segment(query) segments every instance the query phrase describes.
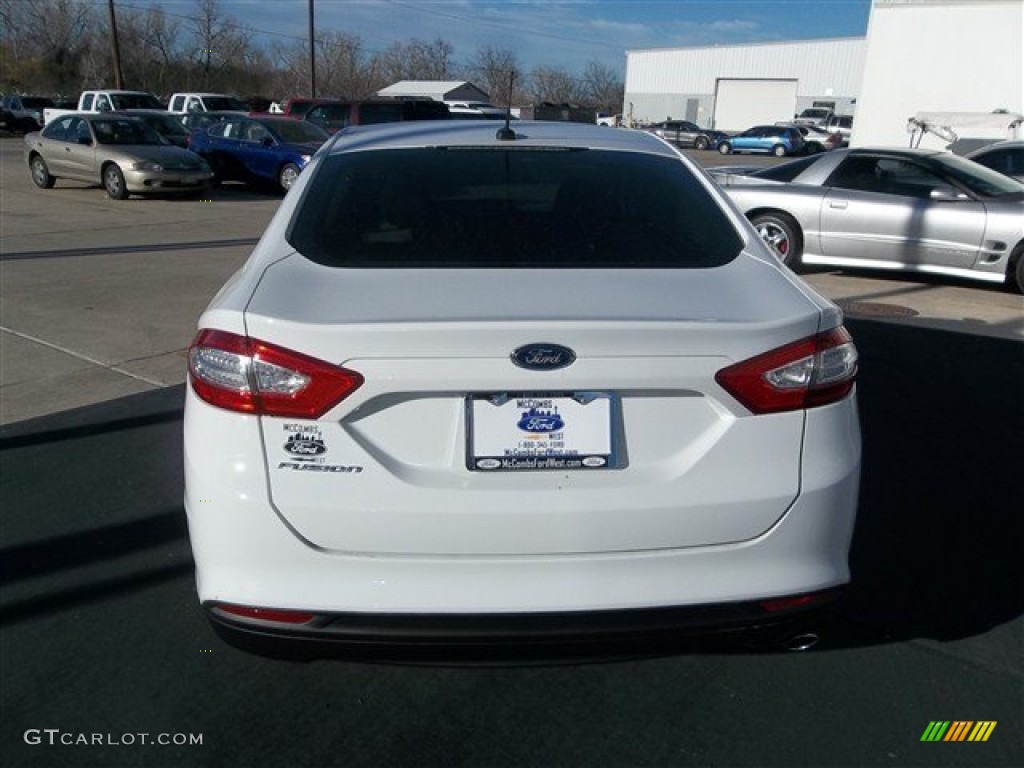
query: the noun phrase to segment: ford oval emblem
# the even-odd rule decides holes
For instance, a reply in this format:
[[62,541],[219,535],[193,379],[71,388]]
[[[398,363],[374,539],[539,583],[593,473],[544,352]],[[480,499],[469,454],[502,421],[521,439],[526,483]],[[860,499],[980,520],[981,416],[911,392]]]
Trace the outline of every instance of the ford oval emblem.
[[541,371],[562,369],[570,365],[577,359],[575,353],[569,348],[557,344],[535,343],[522,346],[514,350],[511,355],[511,360],[517,366],[529,370]]

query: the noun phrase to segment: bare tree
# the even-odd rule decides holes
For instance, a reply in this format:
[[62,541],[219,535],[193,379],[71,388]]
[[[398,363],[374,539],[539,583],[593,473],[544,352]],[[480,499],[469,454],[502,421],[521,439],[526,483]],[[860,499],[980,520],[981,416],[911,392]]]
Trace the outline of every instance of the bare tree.
[[179,21],[168,18],[158,5],[147,9],[142,29],[142,37],[149,59],[156,63],[156,80],[155,85],[148,86],[158,93],[168,94],[175,89],[171,79],[180,69],[181,60],[180,39],[181,25]]
[[318,70],[320,74],[323,92],[342,98],[360,98],[367,95],[367,88],[372,88],[373,84],[368,81],[361,41],[359,37],[337,31],[333,31],[317,37],[318,59]]
[[498,49],[490,46],[480,47],[466,65],[466,72],[477,86],[487,91],[491,102],[500,105],[525,101],[521,81],[521,70],[515,53],[509,49]]
[[592,60],[586,65],[582,79],[582,88],[584,95],[584,100],[600,110],[612,113],[621,111],[624,100],[624,84],[621,78],[614,69],[596,60]]
[[1,9],[5,33],[4,48],[10,52],[4,63],[4,80],[25,80],[19,85],[23,88],[55,90],[62,93],[77,89],[83,82],[82,63],[92,43],[90,32],[95,23],[90,5],[78,0],[4,0]]
[[440,38],[428,42],[414,38],[406,43],[396,42],[375,58],[375,63],[386,85],[403,80],[449,80],[453,75],[452,56],[455,50],[451,43]]
[[537,67],[530,74],[528,89],[535,103],[575,104],[579,102],[581,95],[578,81],[566,70],[559,68]]
[[222,15],[217,5],[217,0],[196,0],[197,11],[196,18],[192,20],[194,48],[192,52],[194,58],[198,61],[203,89],[209,89],[218,85],[224,89],[237,90],[237,83],[232,82],[233,77],[222,77],[227,69],[237,73],[248,54],[250,43],[249,34],[235,23],[233,19]]

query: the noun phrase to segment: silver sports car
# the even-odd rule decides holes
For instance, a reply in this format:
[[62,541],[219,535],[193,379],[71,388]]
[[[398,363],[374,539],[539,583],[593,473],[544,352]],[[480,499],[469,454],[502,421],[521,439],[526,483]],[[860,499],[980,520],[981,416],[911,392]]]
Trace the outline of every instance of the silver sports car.
[[1024,184],[963,158],[942,151],[858,148],[843,149],[740,175],[723,168],[711,172],[775,252],[791,268],[798,269],[801,264],[927,272],[993,282],[1006,282],[1024,293]]

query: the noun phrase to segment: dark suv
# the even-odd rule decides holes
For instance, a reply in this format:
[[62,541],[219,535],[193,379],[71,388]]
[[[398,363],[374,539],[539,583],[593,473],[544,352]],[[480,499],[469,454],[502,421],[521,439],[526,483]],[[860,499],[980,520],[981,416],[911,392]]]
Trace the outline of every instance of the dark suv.
[[426,99],[405,100],[387,99],[359,101],[339,101],[318,104],[310,109],[305,115],[304,119],[317,125],[330,133],[335,132],[351,125],[364,125],[415,120],[428,120],[449,119],[450,115],[448,106],[442,102]]

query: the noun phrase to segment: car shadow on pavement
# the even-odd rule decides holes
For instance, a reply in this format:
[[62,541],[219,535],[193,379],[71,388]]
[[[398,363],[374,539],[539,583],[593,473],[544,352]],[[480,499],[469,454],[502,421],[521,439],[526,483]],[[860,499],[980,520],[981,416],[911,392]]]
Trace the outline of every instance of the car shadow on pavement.
[[[851,318],[847,323],[862,355],[858,388],[864,443],[860,507],[851,556],[853,582],[825,629],[825,647],[840,648],[925,638],[943,641],[977,636],[1024,614],[1024,560],[1020,556],[1024,519],[1020,514],[1019,471],[1024,449],[1024,346],[1018,342]],[[5,624],[31,618],[44,610],[68,610],[80,603],[113,598],[152,581],[182,577],[191,569],[181,497],[181,411],[183,384],[0,427],[0,492],[6,509],[31,509],[34,514],[9,517],[2,531],[0,584],[5,588]],[[658,643],[653,653],[684,651],[690,646]],[[627,655],[645,649],[632,643]]]
[[860,505],[851,556],[853,582],[836,613],[840,629],[831,644],[859,644],[922,638],[946,641],[978,635],[1024,614],[1024,561],[1019,552],[1024,536],[1024,517],[1020,513],[1020,472],[1024,446],[1024,347],[1019,342],[883,323],[847,320],[861,355],[858,391],[864,443]]

